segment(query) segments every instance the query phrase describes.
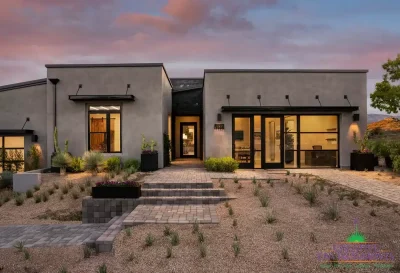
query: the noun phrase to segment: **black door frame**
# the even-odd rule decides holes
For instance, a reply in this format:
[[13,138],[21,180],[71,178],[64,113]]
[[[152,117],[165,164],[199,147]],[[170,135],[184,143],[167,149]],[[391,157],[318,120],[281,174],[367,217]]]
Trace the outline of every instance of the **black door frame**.
[[234,140],[235,132],[235,118],[249,118],[250,120],[250,163],[239,163],[239,168],[246,169],[253,169],[254,167],[254,115],[242,114],[233,114],[232,117],[232,157],[235,158],[235,138]]
[[[197,158],[197,135],[197,122],[180,122],[179,140],[180,142],[180,158]],[[183,152],[183,126],[194,126],[194,155],[184,155]]]
[[[279,115],[274,115],[270,114],[272,115],[262,115],[261,120],[262,142],[262,168],[265,169],[271,169],[278,168],[276,169],[284,168],[284,130],[284,119],[284,115],[278,114]],[[266,154],[265,139],[266,135],[265,120],[267,118],[280,118],[280,149],[280,163],[266,163]]]

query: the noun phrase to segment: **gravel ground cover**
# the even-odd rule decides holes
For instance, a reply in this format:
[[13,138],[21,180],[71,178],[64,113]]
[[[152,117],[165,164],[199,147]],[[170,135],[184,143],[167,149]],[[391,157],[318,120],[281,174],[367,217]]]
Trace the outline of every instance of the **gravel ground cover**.
[[[114,253],[95,255],[88,259],[84,259],[82,248],[75,247],[27,249],[32,253],[27,261],[22,253],[17,253],[14,249],[0,250],[0,257],[7,257],[7,261],[0,261],[0,267],[5,267],[2,272],[57,272],[62,266],[66,266],[68,272],[97,272],[98,267],[104,263],[110,272],[301,272],[391,272],[387,269],[368,268],[360,269],[322,269],[317,258],[318,253],[332,251],[332,245],[344,241],[355,229],[354,223],[357,222],[359,231],[363,233],[368,241],[376,242],[399,258],[400,236],[400,217],[397,206],[381,200],[311,177],[281,175],[281,181],[262,181],[240,180],[235,184],[234,180],[224,179],[223,185],[227,193],[236,195],[237,199],[217,205],[217,212],[221,221],[219,225],[200,225],[198,230],[192,225],[169,225],[167,230],[164,225],[144,225],[121,231],[114,243]],[[339,213],[335,220],[328,219],[324,213],[333,202],[337,205]],[[303,195],[309,196],[308,191],[314,183],[317,194],[314,204],[310,204]],[[215,188],[222,185],[217,178],[214,182]]]

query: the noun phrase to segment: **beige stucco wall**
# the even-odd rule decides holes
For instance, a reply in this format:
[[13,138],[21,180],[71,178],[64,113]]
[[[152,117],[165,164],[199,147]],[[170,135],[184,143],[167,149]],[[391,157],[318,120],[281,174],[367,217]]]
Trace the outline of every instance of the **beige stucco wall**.
[[201,135],[200,134],[200,118],[195,116],[178,116],[176,117],[175,118],[175,140],[176,144],[175,147],[175,154],[176,158],[180,158],[180,126],[181,122],[196,122],[197,124],[197,134],[196,138],[197,144],[196,142],[197,148],[197,157],[201,158],[199,157],[201,156],[200,143],[200,139]]
[[360,121],[353,124],[352,113],[342,113],[340,119],[340,165],[347,168],[350,164],[350,153],[356,147],[352,139],[352,131],[356,130],[364,134],[367,124],[367,91],[366,87],[367,79],[367,73],[318,73],[292,72],[288,73],[276,72],[265,72],[259,73],[251,72],[233,73],[206,73],[204,83],[204,143],[205,157],[211,157],[232,156],[232,113],[222,113],[222,122],[226,126],[224,131],[214,130],[214,125],[217,121],[217,114],[221,112],[221,106],[229,106],[225,95],[230,94],[230,106],[259,106],[257,95],[261,95],[261,105],[266,106],[289,106],[285,96],[289,94],[291,106],[320,106],[314,95],[319,95],[322,106],[348,106],[348,102],[343,98],[346,94],[353,106],[359,106]]
[[[163,167],[163,132],[167,127],[171,101],[164,73],[161,66],[156,67],[94,67],[48,68],[47,73],[47,78],[56,78],[61,79],[57,86],[57,125],[60,145],[68,138],[70,145],[69,151],[75,156],[81,156],[88,148],[88,105],[121,105],[122,132],[122,153],[105,155],[107,156],[116,155],[125,158],[135,158],[140,159],[141,149],[141,135],[143,134],[148,140],[153,139],[158,143],[159,161],[159,168]],[[128,84],[132,85],[127,93],[135,96],[135,101],[119,103],[115,102],[99,102],[91,103],[75,102],[68,99],[68,95],[75,95],[79,84],[83,85],[78,95],[124,95]],[[53,131],[53,106],[47,108],[47,134],[52,137]],[[47,101],[51,102],[53,98],[53,85],[47,84]],[[52,151],[53,143],[52,138],[47,144],[48,150]]]
[[[34,134],[38,135],[38,141],[37,146],[41,149],[43,157],[41,164],[45,166],[47,149],[46,124],[46,85],[37,85],[39,86],[34,86],[9,90],[0,92],[0,129],[10,129],[21,130],[28,116],[31,120],[25,124],[24,130],[34,130]],[[29,135],[24,138],[25,152],[25,160],[27,157],[26,153],[31,145],[32,145],[31,136]]]

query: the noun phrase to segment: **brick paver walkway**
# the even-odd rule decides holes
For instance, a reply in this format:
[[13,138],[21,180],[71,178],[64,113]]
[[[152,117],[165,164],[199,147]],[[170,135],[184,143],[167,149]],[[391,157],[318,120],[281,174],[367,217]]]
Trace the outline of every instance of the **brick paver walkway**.
[[341,171],[336,169],[302,169],[300,170],[289,170],[293,173],[307,173],[318,176],[322,178],[333,182],[339,184],[361,191],[395,203],[400,204],[400,186],[395,185],[379,181],[372,179],[359,176],[345,171]]
[[20,241],[24,242],[25,247],[62,246],[79,245],[94,243],[99,236],[108,229],[109,224],[72,224],[68,225],[58,224],[56,225],[24,225],[4,226],[0,227],[0,248],[12,248],[16,242]]
[[123,223],[124,226],[132,226],[140,224],[187,224],[196,222],[200,223],[219,223],[219,219],[216,213],[216,209],[214,205],[139,205],[131,214],[126,217]]

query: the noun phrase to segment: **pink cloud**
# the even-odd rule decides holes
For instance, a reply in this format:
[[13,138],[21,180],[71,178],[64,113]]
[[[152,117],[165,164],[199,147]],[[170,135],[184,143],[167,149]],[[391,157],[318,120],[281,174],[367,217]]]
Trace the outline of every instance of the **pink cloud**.
[[246,11],[259,7],[268,6],[272,6],[276,4],[278,0],[234,0],[230,1],[216,0],[169,0],[162,10],[163,15],[159,16],[136,13],[129,13],[121,15],[116,21],[119,26],[142,26],[154,28],[158,30],[170,33],[186,33],[191,30],[197,28],[202,27],[206,29],[219,30],[250,30],[254,28],[253,24],[245,17]]

